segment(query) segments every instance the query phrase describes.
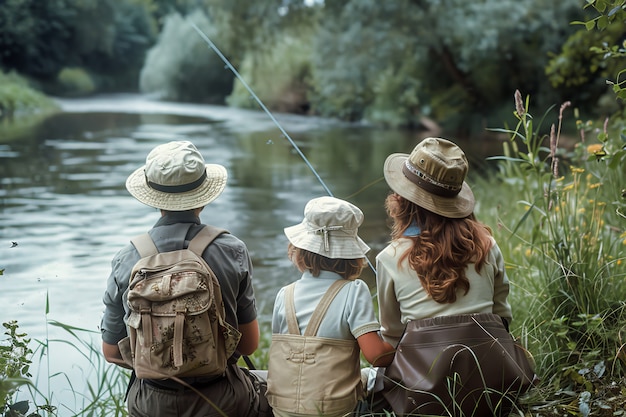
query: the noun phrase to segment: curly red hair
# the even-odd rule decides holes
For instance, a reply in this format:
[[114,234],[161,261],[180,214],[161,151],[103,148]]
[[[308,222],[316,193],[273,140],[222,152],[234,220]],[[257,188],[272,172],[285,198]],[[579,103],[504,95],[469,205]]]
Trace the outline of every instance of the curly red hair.
[[[452,303],[456,301],[458,288],[466,294],[471,286],[465,272],[468,264],[474,263],[477,271],[481,269],[485,262],[492,244],[490,228],[476,220],[473,213],[464,218],[456,219],[444,217],[424,209],[396,193],[392,193],[385,199],[385,209],[392,222],[391,235],[393,240],[405,237],[414,241],[411,249],[400,255],[398,266],[407,258],[410,266],[417,274],[426,292],[438,303]],[[422,232],[415,236],[404,236],[405,231],[412,225],[418,226]]]

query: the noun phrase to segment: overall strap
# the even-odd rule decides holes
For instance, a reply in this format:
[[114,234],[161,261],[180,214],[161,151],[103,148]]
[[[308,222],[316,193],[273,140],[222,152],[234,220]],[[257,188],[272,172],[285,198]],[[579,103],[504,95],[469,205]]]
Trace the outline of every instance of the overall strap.
[[[315,336],[324,317],[331,303],[338,293],[350,281],[343,279],[335,280],[320,300],[312,315],[305,331],[304,336]],[[300,335],[299,327],[296,316],[294,300],[294,296],[295,282],[286,287],[285,294],[285,311],[288,327],[289,334]]]
[[338,279],[329,288],[320,301],[313,313],[305,331],[304,336],[316,336],[320,325],[331,303],[341,289],[351,281],[344,279]]
[[294,297],[295,282],[286,287],[285,294],[285,312],[287,321],[288,329],[288,333],[295,335],[301,335],[298,324],[295,310]]
[[225,229],[214,227],[216,226],[205,225],[198,233],[190,242],[188,248],[199,256],[201,256],[208,245],[216,238],[221,234],[229,232]]

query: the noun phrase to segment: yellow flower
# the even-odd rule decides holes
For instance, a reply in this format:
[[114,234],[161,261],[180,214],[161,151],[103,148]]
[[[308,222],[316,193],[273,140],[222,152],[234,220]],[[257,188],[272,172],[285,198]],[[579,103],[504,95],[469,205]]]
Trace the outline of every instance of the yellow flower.
[[528,248],[527,250],[526,248],[525,255],[526,257],[530,257],[532,254],[532,252],[530,248]]
[[587,152],[590,154],[597,154],[601,152],[603,152],[603,145],[601,144],[592,144],[587,146]]
[[571,169],[573,173],[583,173],[586,171],[582,168],[580,168],[572,167]]
[[563,186],[563,191],[568,191],[573,189],[574,188],[574,184],[569,184],[564,187]]
[[590,184],[589,187],[590,189],[594,189],[599,187],[603,184],[601,183],[597,183],[593,184]]
[[557,182],[562,182],[565,178],[566,177],[562,176],[556,179],[554,180]]

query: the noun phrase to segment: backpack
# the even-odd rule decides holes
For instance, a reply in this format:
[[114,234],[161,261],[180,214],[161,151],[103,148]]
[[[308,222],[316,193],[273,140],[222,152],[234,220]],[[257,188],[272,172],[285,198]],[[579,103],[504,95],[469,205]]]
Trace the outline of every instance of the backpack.
[[127,322],[128,334],[119,344],[124,361],[132,367],[138,378],[162,379],[170,377],[214,376],[223,375],[229,358],[234,352],[242,334],[226,321],[219,281],[202,256],[205,249],[217,236],[228,231],[206,225],[190,242],[188,248],[167,252],[159,253],[148,232],[131,240],[142,258],[132,268],[127,298],[130,314]]

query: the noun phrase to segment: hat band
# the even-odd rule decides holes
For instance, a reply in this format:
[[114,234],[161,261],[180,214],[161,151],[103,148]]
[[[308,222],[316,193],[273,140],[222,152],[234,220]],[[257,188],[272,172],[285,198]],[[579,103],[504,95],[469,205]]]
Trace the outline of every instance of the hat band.
[[148,186],[154,190],[166,193],[182,193],[186,192],[191,191],[199,187],[204,181],[207,178],[206,169],[205,169],[202,175],[196,180],[190,183],[178,185],[164,185],[149,181],[146,174],[146,181]]
[[407,159],[402,167],[402,172],[407,179],[424,190],[430,193],[443,197],[454,197],[459,194],[459,193],[463,185],[455,185],[445,184],[437,181],[418,169],[413,165]]

